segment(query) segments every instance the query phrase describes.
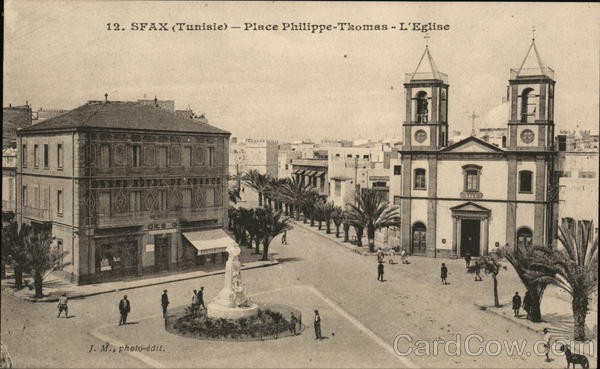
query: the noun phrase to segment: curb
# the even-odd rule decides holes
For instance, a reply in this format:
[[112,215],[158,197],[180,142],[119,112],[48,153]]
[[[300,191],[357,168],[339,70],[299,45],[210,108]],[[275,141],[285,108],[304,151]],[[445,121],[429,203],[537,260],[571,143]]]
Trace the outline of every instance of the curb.
[[300,221],[294,221],[294,225],[300,225],[304,229],[311,231],[311,232],[320,236],[330,241],[334,242],[352,252],[358,254],[362,256],[376,256],[376,253],[371,253],[367,251],[363,252],[352,247],[337,239],[333,239],[322,233],[318,229],[314,229],[309,225],[305,224]]
[[492,310],[490,310],[490,307],[485,306],[477,304],[478,303],[473,303],[474,307],[475,306],[481,310],[502,318],[513,323],[514,324],[519,326],[520,327],[525,328],[537,334],[543,335],[543,331],[541,330],[537,330],[527,325],[521,323],[502,314]]
[[[152,286],[176,282],[200,278],[223,274],[226,272],[223,270],[221,271],[214,271],[201,275],[174,279],[157,282],[153,282],[145,284],[121,288],[115,288],[107,290],[89,293],[86,293],[69,296],[69,299],[77,299],[99,295],[108,293],[112,293],[127,290]],[[24,297],[16,296],[26,301],[34,303],[42,303],[57,302],[59,298],[37,299],[30,297]],[[240,269],[245,270],[256,269],[280,264],[278,260],[272,260],[271,262],[262,264],[243,267]]]

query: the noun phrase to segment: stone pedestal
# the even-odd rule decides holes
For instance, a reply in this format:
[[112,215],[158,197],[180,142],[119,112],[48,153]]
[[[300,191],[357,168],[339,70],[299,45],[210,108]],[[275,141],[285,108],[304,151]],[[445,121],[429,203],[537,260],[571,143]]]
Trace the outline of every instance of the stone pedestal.
[[207,313],[208,317],[215,318],[236,319],[247,318],[258,314],[258,305],[251,302],[246,296],[243,290],[241,275],[241,264],[239,260],[240,249],[237,245],[232,243],[226,250],[230,256],[226,262],[224,287],[212,302],[207,307]]

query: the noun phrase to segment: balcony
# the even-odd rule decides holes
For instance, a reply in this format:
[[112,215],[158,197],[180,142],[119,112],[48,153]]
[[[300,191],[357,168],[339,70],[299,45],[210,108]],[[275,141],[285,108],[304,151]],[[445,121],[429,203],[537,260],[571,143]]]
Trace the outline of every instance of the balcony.
[[463,199],[475,199],[473,200],[481,199],[483,198],[483,194],[481,192],[475,191],[465,191],[460,193],[460,197]]
[[22,208],[23,216],[36,220],[45,222],[49,222],[52,221],[52,211],[48,209],[41,209],[29,207],[24,207]]
[[186,208],[175,210],[161,211],[163,210],[148,211],[130,212],[117,214],[103,213],[96,214],[96,225],[101,228],[114,227],[136,226],[154,223],[158,221],[170,221],[178,219],[185,220],[193,220],[202,219],[210,217],[214,217],[214,214],[219,214],[224,211],[224,207],[220,206],[213,207],[197,208]]

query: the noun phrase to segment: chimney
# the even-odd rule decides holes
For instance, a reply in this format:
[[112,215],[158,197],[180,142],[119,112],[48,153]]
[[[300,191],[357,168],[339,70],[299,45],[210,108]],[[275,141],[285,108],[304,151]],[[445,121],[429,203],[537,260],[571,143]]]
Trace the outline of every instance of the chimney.
[[108,103],[108,93],[105,93],[105,103]]

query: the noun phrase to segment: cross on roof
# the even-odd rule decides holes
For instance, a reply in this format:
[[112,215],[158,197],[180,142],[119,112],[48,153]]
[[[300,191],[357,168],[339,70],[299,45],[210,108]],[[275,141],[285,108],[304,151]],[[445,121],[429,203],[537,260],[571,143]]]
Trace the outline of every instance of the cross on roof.
[[535,33],[536,29],[535,26],[536,25],[532,26],[532,41],[535,41]]
[[468,117],[472,119],[472,130],[471,135],[474,136],[476,135],[475,126],[475,119],[479,117],[480,116],[476,115],[474,111],[473,111],[471,115]]
[[426,42],[426,47],[428,47],[428,42],[431,37],[430,38],[429,34],[425,34],[424,38]]

